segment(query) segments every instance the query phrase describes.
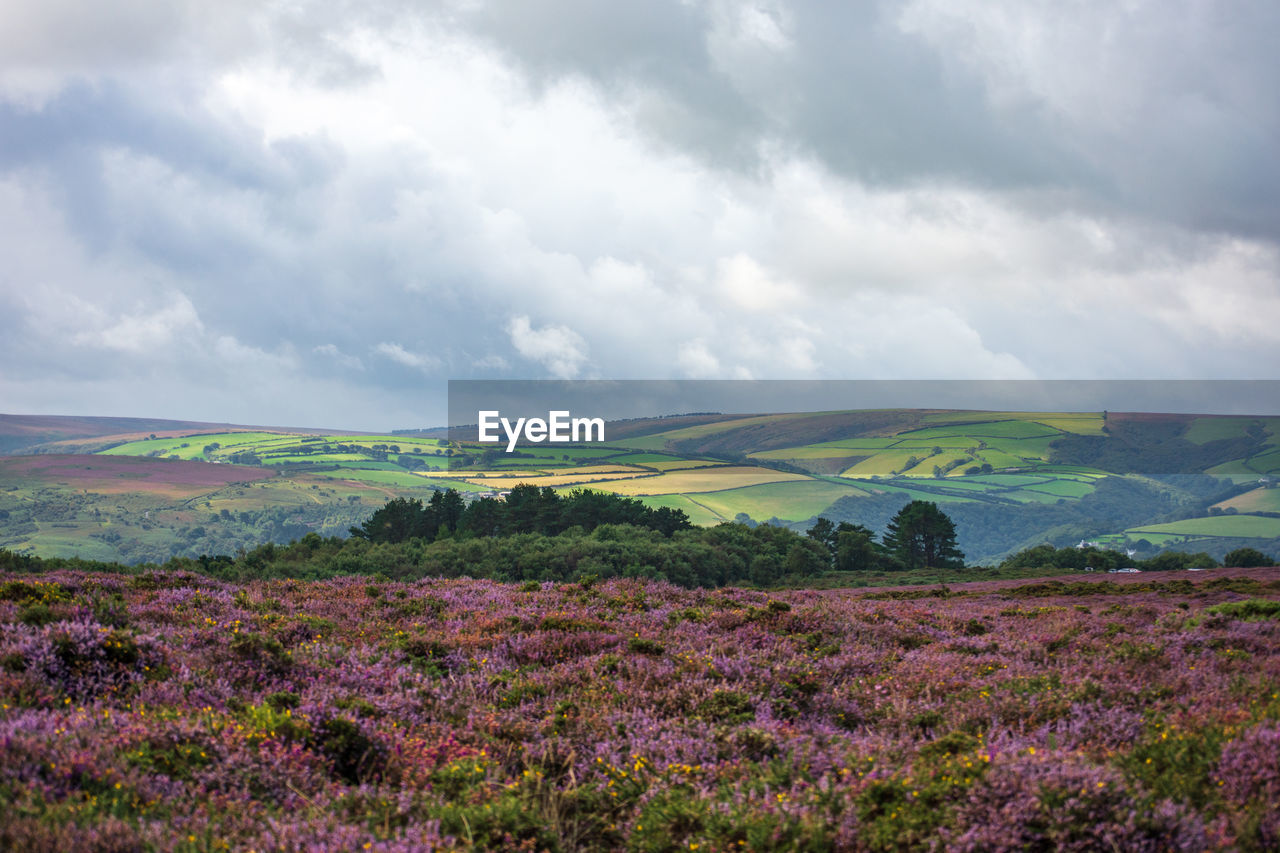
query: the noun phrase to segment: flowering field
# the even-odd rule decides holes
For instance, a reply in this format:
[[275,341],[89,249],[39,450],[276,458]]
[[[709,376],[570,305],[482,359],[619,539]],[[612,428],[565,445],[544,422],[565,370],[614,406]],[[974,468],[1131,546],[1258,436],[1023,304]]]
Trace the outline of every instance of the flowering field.
[[1079,582],[1029,583],[885,592],[697,590],[634,581],[549,585],[463,580],[221,583],[193,575],[0,574],[0,849],[38,850],[767,850],[1275,849],[1280,830],[1280,571],[1254,569]]

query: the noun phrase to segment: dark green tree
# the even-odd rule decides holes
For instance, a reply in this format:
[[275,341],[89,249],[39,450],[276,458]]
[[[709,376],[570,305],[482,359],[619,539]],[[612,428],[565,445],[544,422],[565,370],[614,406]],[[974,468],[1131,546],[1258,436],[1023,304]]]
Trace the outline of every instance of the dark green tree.
[[785,564],[785,573],[789,575],[810,576],[821,574],[829,568],[829,559],[826,549],[819,542],[801,539],[790,545],[786,553]]
[[493,498],[486,497],[470,503],[461,519],[459,529],[466,537],[491,537],[499,535],[503,529],[505,504]]
[[932,502],[915,500],[903,507],[888,524],[883,540],[884,548],[907,568],[933,567],[938,568],[956,568],[963,567],[964,554],[957,548],[954,522]]
[[428,513],[419,499],[396,498],[388,502],[359,527],[351,527],[351,536],[375,542],[403,542],[410,538],[425,536],[426,532]]
[[838,571],[871,571],[886,568],[890,561],[884,549],[875,543],[872,531],[864,526],[841,522],[836,531],[835,566]]
[[1223,567],[1263,567],[1276,565],[1275,559],[1253,548],[1245,547],[1235,549],[1227,553],[1223,559]]
[[814,524],[807,532],[807,536],[823,545],[833,556],[836,549],[836,527],[830,520],[824,517],[819,517]]

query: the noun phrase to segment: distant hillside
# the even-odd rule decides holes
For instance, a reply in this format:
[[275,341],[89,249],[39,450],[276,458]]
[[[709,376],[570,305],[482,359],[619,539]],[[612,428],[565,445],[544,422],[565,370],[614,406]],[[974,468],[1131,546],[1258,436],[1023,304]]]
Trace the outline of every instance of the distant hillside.
[[[221,432],[245,430],[273,430],[302,434],[322,434],[328,431],[311,428],[293,428],[265,427],[179,420],[117,417],[100,417],[0,414],[0,455],[13,455],[35,452],[52,443],[109,437],[121,441],[145,438],[154,433],[158,437],[188,435],[195,431]],[[58,448],[54,452],[76,452],[80,447],[78,442],[76,448]],[[95,442],[83,442],[89,446]]]
[[0,434],[27,453],[142,457],[157,464],[103,481],[85,469],[21,464],[0,466],[0,547],[47,555],[77,555],[129,561],[232,551],[266,541],[283,542],[309,531],[338,536],[392,496],[428,498],[434,490],[454,488],[470,498],[500,495],[522,482],[563,492],[586,488],[636,497],[651,507],[678,509],[700,526],[745,519],[806,529],[817,516],[867,525],[876,532],[909,500],[935,501],[954,519],[961,547],[972,562],[991,562],[1012,551],[1048,541],[1059,547],[1087,540],[1141,552],[1165,547],[1220,554],[1240,545],[1278,551],[1280,530],[1280,418],[1107,412],[1010,412],[925,409],[896,409],[764,414],[691,414],[608,423],[603,444],[522,443],[513,454],[496,445],[450,439],[440,431],[405,430],[391,435],[137,419],[0,416]]

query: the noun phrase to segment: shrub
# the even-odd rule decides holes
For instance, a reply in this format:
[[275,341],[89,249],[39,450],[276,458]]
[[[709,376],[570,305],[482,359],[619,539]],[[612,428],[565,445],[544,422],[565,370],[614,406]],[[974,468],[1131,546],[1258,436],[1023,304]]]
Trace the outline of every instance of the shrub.
[[994,853],[998,851],[1046,850],[1067,851],[1204,849],[1209,846],[1202,821],[1170,803],[1152,803],[1138,791],[1131,790],[1120,774],[1103,767],[1084,767],[1055,756],[1051,758],[1021,757],[993,765],[957,810],[952,827],[940,830],[948,851]]

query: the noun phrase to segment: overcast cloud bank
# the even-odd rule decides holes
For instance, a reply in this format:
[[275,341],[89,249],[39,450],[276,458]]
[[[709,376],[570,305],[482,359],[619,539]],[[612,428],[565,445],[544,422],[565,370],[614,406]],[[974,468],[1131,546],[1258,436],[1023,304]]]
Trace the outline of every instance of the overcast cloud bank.
[[483,3],[18,3],[0,5],[0,409],[10,412],[128,415],[378,429],[443,423],[445,378],[1275,378],[1280,348],[1280,102],[1275,97],[1280,8],[1269,2],[883,2],[836,10],[821,2]]

